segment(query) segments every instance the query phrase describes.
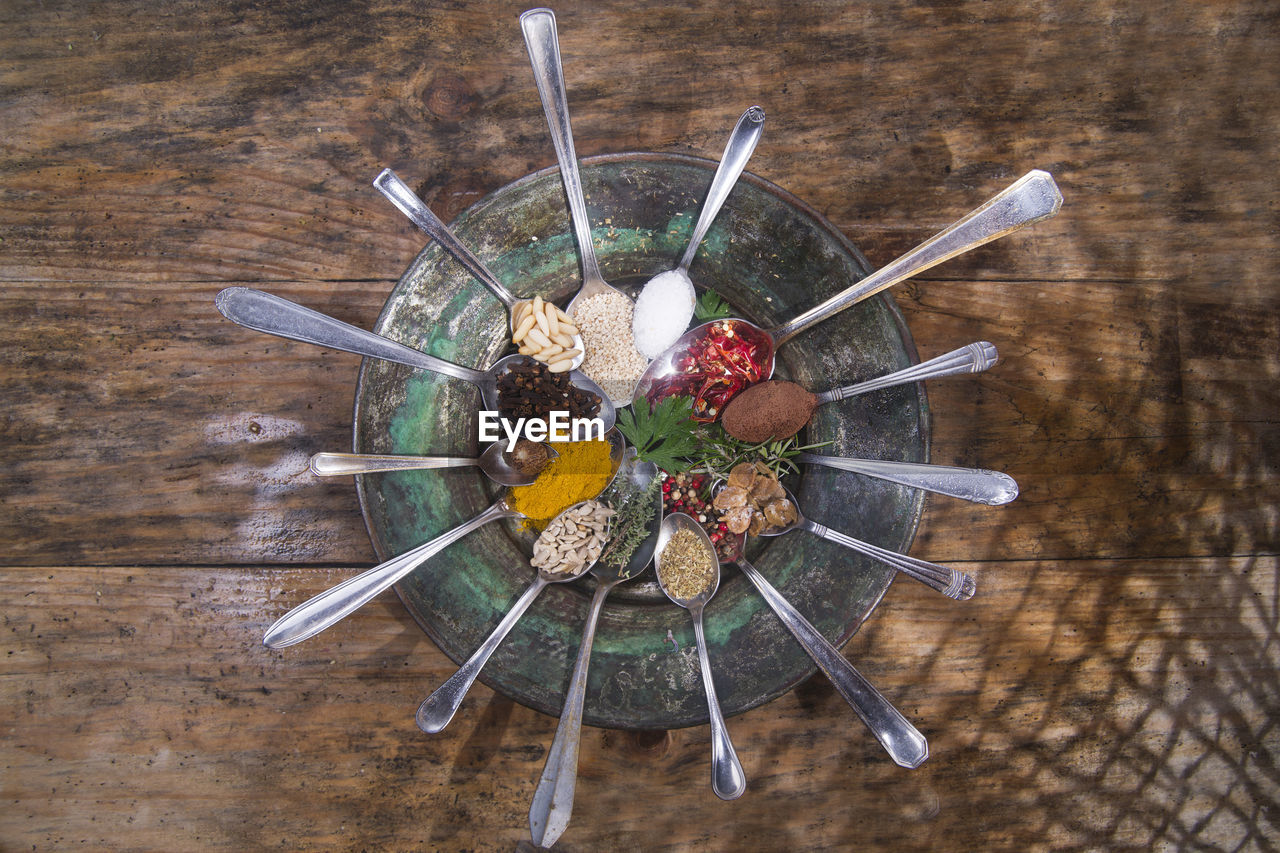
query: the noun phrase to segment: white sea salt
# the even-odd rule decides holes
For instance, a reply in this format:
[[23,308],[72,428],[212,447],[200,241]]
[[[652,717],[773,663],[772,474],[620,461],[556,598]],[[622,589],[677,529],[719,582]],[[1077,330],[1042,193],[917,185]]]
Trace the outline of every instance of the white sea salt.
[[693,314],[695,302],[695,291],[687,276],[676,270],[661,273],[647,282],[636,300],[632,320],[632,328],[636,351],[650,359],[654,359],[678,339],[686,329]]

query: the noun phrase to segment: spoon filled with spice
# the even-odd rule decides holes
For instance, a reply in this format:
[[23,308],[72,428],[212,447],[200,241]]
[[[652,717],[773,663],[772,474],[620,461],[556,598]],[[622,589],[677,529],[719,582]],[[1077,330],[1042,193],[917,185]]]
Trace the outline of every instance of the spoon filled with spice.
[[812,625],[745,557],[743,551],[745,535],[737,535],[727,547],[739,569],[751,582],[778,617],[886,750],[894,762],[906,768],[917,768],[929,757],[927,740],[848,660],[845,656]]
[[324,452],[316,453],[310,458],[309,467],[313,474],[325,477],[399,471],[436,469],[475,466],[496,483],[507,486],[520,486],[532,484],[549,461],[559,455],[550,445],[521,439],[510,452],[505,441],[494,442],[478,457],[460,457]]
[[821,525],[805,517],[800,510],[794,494],[785,487],[781,487],[793,510],[789,512],[787,519],[773,519],[784,523],[769,524],[759,531],[757,535],[773,537],[785,534],[798,529],[805,530],[817,536],[879,561],[945,595],[955,600],[968,600],[974,595],[976,588],[973,578],[966,573],[914,558],[876,546]]
[[626,467],[600,499],[616,510],[609,538],[600,558],[590,571],[597,581],[584,626],[582,638],[555,736],[531,804],[529,817],[533,843],[541,848],[551,847],[568,826],[575,794],[578,758],[589,662],[597,624],[605,599],[614,587],[641,574],[652,560],[662,517],[662,505],[658,467],[651,462],[640,462],[629,448]]
[[593,567],[602,552],[614,510],[597,500],[588,500],[563,511],[544,529],[534,546],[532,566],[538,570],[536,579],[517,600],[489,636],[456,673],[421,703],[415,717],[420,729],[428,733],[437,733],[447,725],[456,713],[469,689],[488,660],[543,589],[550,584],[575,580]]
[[618,405],[629,403],[635,383],[645,368],[648,360],[635,349],[632,327],[634,305],[630,297],[604,280],[597,260],[573,139],[555,17],[551,9],[539,8],[525,11],[520,17],[521,28],[530,58],[535,81],[547,120],[569,206],[570,218],[582,265],[583,284],[566,308],[581,332],[586,354],[582,370],[607,389]]
[[958,221],[894,261],[790,321],[767,330],[742,318],[718,319],[693,328],[649,364],[635,388],[634,399],[645,397],[653,402],[674,394],[694,397],[694,419],[707,423],[716,420],[730,400],[745,388],[772,376],[777,348],[800,333],[848,307],[955,256],[1009,234],[1025,226],[1055,216],[1063,199],[1050,173],[1034,169],[1019,180]]
[[274,649],[287,647],[312,637],[344,618],[402,579],[444,548],[485,524],[504,518],[525,518],[540,528],[571,505],[593,498],[607,487],[619,469],[626,443],[615,429],[602,440],[560,443],[558,457],[548,463],[533,484],[509,489],[500,499],[471,519],[431,540],[341,583],[295,607],[275,622],[266,633],[263,644]]
[[715,691],[703,624],[703,609],[717,590],[720,577],[720,563],[714,547],[707,533],[695,519],[684,513],[673,513],[664,519],[660,528],[654,559],[659,582],[664,593],[675,603],[689,610],[693,621],[701,673],[709,707],[712,747],[712,789],[720,799],[731,800],[741,796],[746,786],[745,774],[732,744]]
[[757,145],[762,134],[765,117],[764,109],[752,105],[737,121],[719,163],[685,252],[675,268],[658,274],[648,281],[637,297],[633,317],[633,333],[638,351],[647,358],[654,358],[678,339],[693,315],[696,300],[695,291],[688,270],[704,237],[736,183]]
[[[378,175],[373,184],[386,198],[499,298],[509,311],[509,325],[514,344],[522,347],[522,353],[550,365],[554,371],[575,369],[581,365],[584,357],[582,338],[565,314],[539,297],[532,299],[520,299],[508,290],[487,267],[409,187],[389,167]],[[562,321],[566,323],[564,329],[559,328]]]
[[[487,410],[501,410],[500,386],[503,376],[531,360],[518,354],[499,359],[488,371],[465,367],[425,353],[275,295],[244,287],[230,287],[219,292],[215,299],[216,308],[229,320],[250,329],[284,338],[331,348],[434,372],[477,385]],[[606,432],[616,423],[616,409],[604,390],[580,371],[552,375],[567,378],[552,383],[554,398],[544,412],[559,409],[568,410],[573,418],[599,417]]]

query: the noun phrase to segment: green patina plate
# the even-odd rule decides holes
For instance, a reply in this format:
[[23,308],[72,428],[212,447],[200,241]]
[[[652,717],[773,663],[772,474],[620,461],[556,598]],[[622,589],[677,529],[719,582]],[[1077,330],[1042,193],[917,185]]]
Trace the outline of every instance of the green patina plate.
[[[772,184],[744,173],[706,237],[690,271],[697,288],[714,290],[743,317],[771,328],[863,278],[870,268],[856,248],[818,213]],[[708,722],[689,614],[662,597],[651,571],[615,589],[605,605],[594,641],[584,719],[589,725],[633,729],[675,728]],[[676,264],[685,247],[717,164],[702,159],[658,154],[618,154],[583,160],[583,181],[601,269],[609,282],[635,286]],[[455,662],[469,658],[534,578],[527,537],[504,520],[480,528],[434,557],[397,586],[400,597],[427,635]],[[457,234],[518,297],[540,293],[564,304],[582,280],[559,171],[550,167],[504,187],[468,209],[451,224]],[[487,367],[506,349],[506,313],[500,301],[432,243],[412,262],[385,305],[375,331],[416,348],[468,366]],[[361,369],[353,419],[356,452],[477,456],[478,392],[468,383],[367,359]],[[787,692],[816,668],[745,578],[729,567],[705,614],[708,644],[720,701],[727,716],[742,712]],[[763,541],[753,563],[833,644],[844,645],[873,610],[894,577],[891,569],[805,532]],[[560,714],[593,587],[589,579],[547,587],[492,657],[479,678],[512,699],[552,715]],[[389,559],[472,518],[499,498],[502,491],[472,468],[366,475],[357,482],[362,511],[379,558]],[[882,375],[918,361],[906,324],[890,299],[878,296],[838,314],[781,347],[776,372],[817,392]],[[929,460],[928,408],[922,385],[893,388],[819,407],[804,436],[810,442],[832,441],[826,453],[920,462]],[[802,471],[796,492],[804,513],[819,523],[892,550],[908,550],[923,508],[919,491],[852,474],[815,467]]]

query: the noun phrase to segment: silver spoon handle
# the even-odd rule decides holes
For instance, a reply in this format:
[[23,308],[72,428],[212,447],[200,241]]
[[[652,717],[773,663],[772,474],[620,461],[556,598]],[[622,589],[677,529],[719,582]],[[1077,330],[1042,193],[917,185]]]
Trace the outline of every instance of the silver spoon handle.
[[746,110],[736,123],[713,178],[709,191],[694,228],[690,242],[677,268],[687,272],[702,240],[736,183],[757,145],[761,136],[765,119],[764,110],[758,106],[752,106]]
[[486,378],[488,374],[440,359],[272,294],[244,287],[231,287],[223,290],[215,297],[215,305],[227,319],[249,329],[285,338],[402,364],[418,369],[423,369],[477,384]]
[[373,182],[374,186],[418,227],[435,241],[477,279],[486,286],[509,308],[516,302],[516,298],[448,227],[390,168],[382,171]]
[[566,829],[570,821],[576,788],[576,778],[588,669],[596,626],[605,600],[614,583],[602,583],[596,588],[586,620],[580,646],[556,733],[531,804],[529,818],[533,843],[540,848],[550,848]]
[[432,556],[473,530],[493,520],[514,515],[501,500],[476,517],[430,541],[337,585],[290,610],[269,628],[264,638],[264,644],[274,649],[287,647],[314,636],[347,616],[407,575]]
[[712,785],[714,793],[722,800],[732,800],[742,796],[746,787],[745,775],[730,738],[716,694],[706,644],[702,618],[702,609],[700,605],[692,614],[701,672],[709,707],[712,751]]
[[817,401],[819,405],[863,394],[872,391],[914,382],[966,373],[975,373],[987,370],[998,362],[998,354],[995,346],[989,342],[979,341],[967,345],[929,360],[881,377],[827,391],[817,395]]
[[538,8],[524,12],[520,17],[521,27],[531,62],[534,77],[547,120],[568,200],[571,222],[582,259],[584,280],[604,283],[596,257],[573,140],[567,101],[567,96],[554,13],[550,9]]
[[755,567],[742,559],[736,562],[780,619],[828,678],[898,765],[908,768],[919,767],[929,756],[926,738],[809,622],[774,588]]
[[1050,174],[1040,170],[1032,171],[964,217],[899,258],[866,277],[856,284],[772,331],[778,345],[811,326],[848,307],[935,265],[1033,223],[1054,216],[1061,207],[1062,196]]
[[540,574],[535,582],[528,587],[485,641],[457,672],[421,703],[416,713],[416,721],[421,730],[428,733],[436,733],[442,730],[451,720],[460,706],[467,692],[490,657],[548,582]]
[[851,537],[807,519],[800,525],[815,535],[880,561],[935,590],[953,599],[966,600],[973,596],[976,588],[973,578],[965,573],[884,549]]
[[309,467],[314,475],[323,476],[355,475],[378,472],[431,469],[473,466],[479,464],[476,458],[454,457],[367,454],[328,452],[319,452],[310,457]]
[[1019,492],[1017,484],[1010,475],[990,470],[894,461],[871,460],[820,455],[806,452],[797,455],[796,461],[857,473],[906,486],[986,505],[1004,505],[1015,499]]

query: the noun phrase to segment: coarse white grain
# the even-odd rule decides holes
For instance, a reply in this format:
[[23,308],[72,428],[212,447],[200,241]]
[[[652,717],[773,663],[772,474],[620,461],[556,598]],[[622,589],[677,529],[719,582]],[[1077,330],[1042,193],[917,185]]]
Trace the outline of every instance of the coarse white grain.
[[649,359],[655,358],[677,340],[687,327],[694,311],[696,297],[693,286],[686,276],[676,270],[661,273],[650,280],[640,293],[635,303],[632,327],[636,350]]
[[585,357],[580,370],[602,387],[613,400],[629,399],[636,383],[648,365],[648,360],[636,350],[632,330],[632,301],[620,293],[606,292],[589,297],[576,305],[573,316],[583,341]]

